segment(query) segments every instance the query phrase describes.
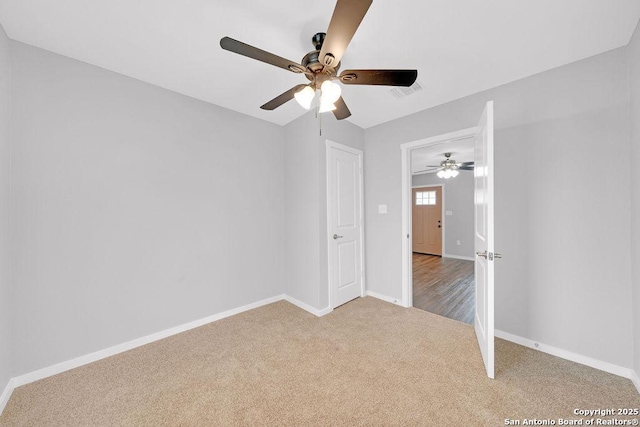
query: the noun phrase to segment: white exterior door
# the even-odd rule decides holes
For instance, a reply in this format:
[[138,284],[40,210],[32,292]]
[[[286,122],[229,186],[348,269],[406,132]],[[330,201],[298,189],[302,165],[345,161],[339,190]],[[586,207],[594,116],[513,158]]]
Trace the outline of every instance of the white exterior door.
[[494,261],[495,255],[494,250],[493,161],[493,104],[491,100],[487,104],[479,123],[475,144],[474,184],[475,188],[474,204],[475,212],[475,249],[476,253],[475,262],[476,306],[475,330],[488,377],[494,379]]
[[339,144],[327,140],[327,156],[328,238],[329,266],[330,306],[334,308],[360,296],[363,296],[363,252],[362,159],[362,152],[358,150]]

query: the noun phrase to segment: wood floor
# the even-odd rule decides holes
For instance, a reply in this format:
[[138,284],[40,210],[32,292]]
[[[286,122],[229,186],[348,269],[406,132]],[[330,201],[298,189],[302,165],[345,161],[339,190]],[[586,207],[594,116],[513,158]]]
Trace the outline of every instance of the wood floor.
[[474,322],[475,298],[474,271],[474,262],[423,254],[413,253],[413,306],[426,311],[470,324]]

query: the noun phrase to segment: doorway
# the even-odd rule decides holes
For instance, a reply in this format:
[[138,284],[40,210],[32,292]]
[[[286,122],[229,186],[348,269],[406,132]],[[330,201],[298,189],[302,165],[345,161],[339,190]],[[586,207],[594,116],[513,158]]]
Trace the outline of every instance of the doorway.
[[[474,162],[473,171],[474,193],[473,201],[474,227],[473,247],[474,251],[475,313],[473,326],[488,378],[494,378],[494,259],[502,257],[494,252],[494,175],[493,171],[494,121],[494,108],[493,101],[488,101],[476,127],[407,143],[401,144],[401,156],[402,242],[402,304],[406,307],[413,307],[412,228],[412,187],[413,169],[411,164],[413,151],[423,147],[428,147],[464,139],[474,139]],[[446,161],[441,162],[437,175],[444,178],[457,176],[456,169],[463,169],[463,165],[452,166],[449,162],[449,153],[445,153]]]
[[[474,186],[472,169],[460,170],[456,176],[447,178],[437,176],[436,173],[445,153],[457,162],[471,164],[474,158],[474,146],[472,137],[415,149],[412,153],[412,287],[413,307],[468,324],[473,324],[475,311],[474,252],[473,246],[474,236],[473,224],[474,220]],[[425,171],[425,165],[435,165]]]

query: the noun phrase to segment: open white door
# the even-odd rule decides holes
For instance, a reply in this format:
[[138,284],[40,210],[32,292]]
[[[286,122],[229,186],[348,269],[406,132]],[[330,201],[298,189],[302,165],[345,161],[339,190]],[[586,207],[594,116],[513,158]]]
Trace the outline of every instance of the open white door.
[[489,101],[486,106],[478,125],[475,146],[474,185],[475,225],[475,249],[476,253],[475,262],[476,305],[475,330],[488,377],[494,379],[494,259],[496,255],[494,251],[494,227],[493,152],[494,135],[493,122],[493,101]]
[[358,297],[363,296],[363,212],[362,181],[362,151],[327,140],[327,176],[328,232],[330,304],[332,309]]

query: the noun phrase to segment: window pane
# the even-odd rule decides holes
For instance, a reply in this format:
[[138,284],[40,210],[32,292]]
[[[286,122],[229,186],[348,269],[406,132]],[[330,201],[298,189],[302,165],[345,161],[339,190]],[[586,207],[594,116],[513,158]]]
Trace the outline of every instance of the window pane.
[[436,192],[434,191],[418,191],[420,192],[416,192],[416,205],[436,205]]
[[431,205],[435,205],[436,203],[436,192],[434,191],[430,191],[426,193],[427,199],[427,200],[426,204]]

